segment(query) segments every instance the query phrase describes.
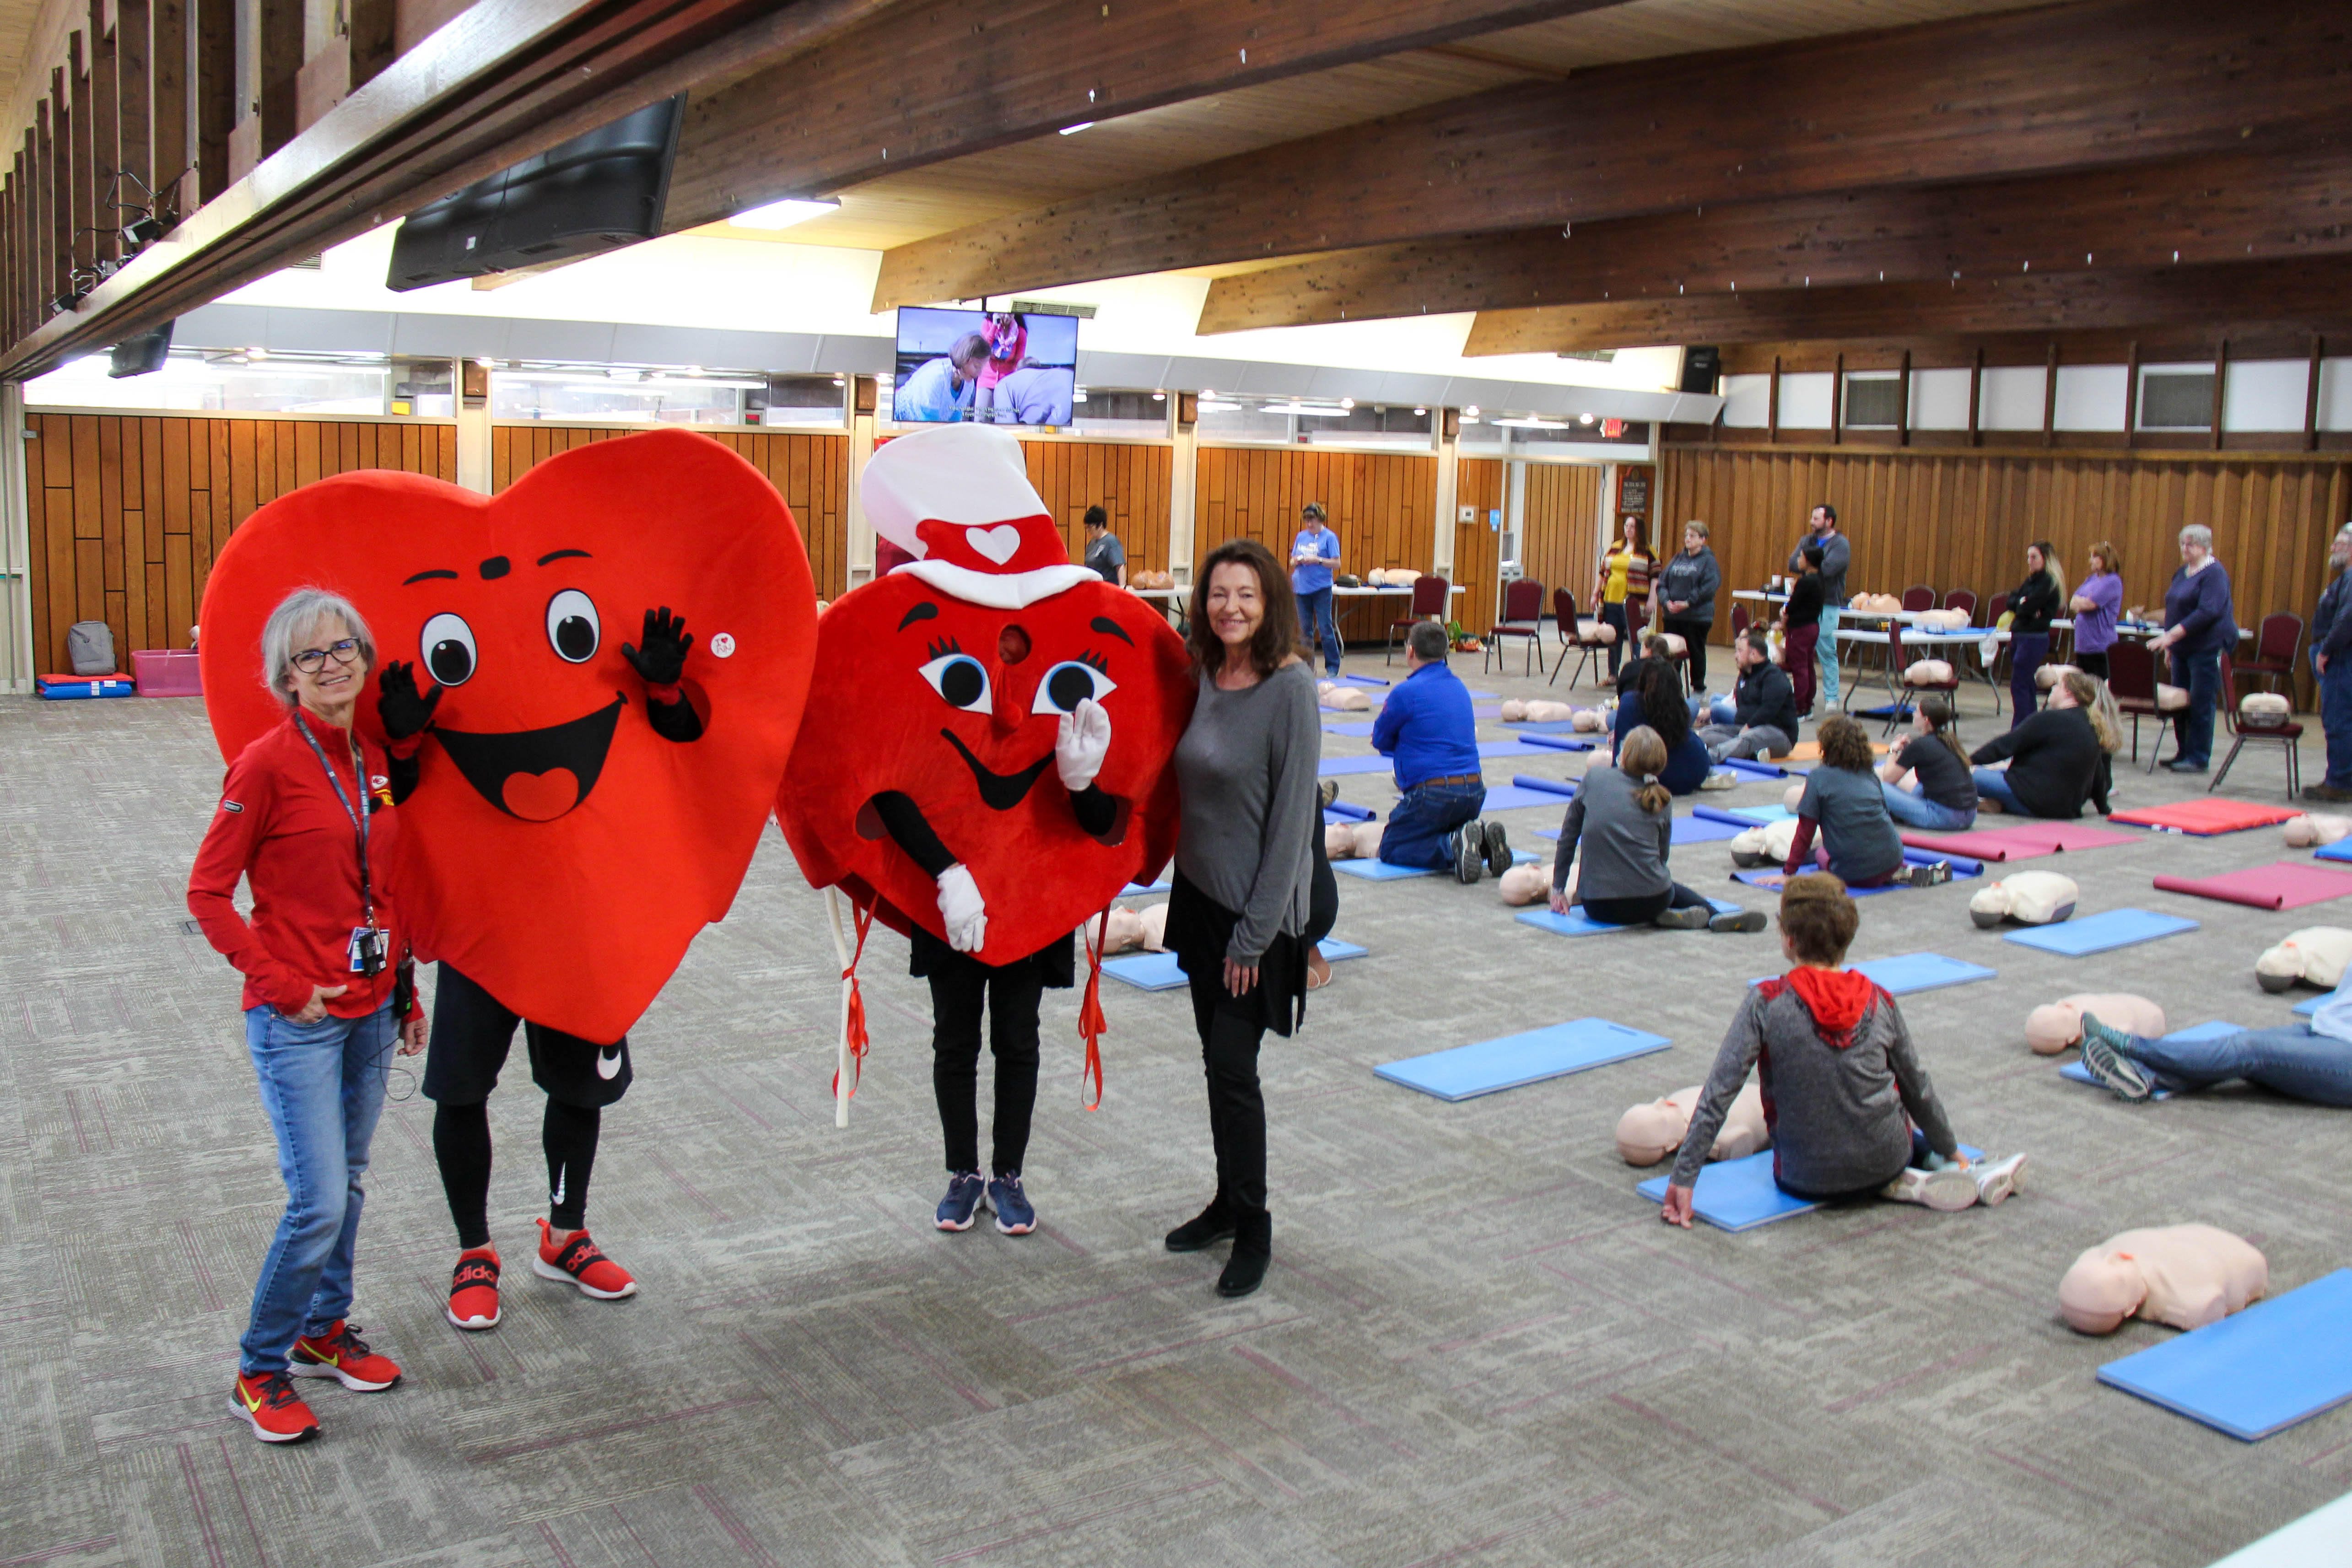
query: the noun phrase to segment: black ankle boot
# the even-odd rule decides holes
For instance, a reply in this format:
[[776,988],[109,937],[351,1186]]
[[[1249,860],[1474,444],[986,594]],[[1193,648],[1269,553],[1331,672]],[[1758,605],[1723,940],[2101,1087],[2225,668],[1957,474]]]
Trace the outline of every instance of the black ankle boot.
[[1190,1252],[1202,1249],[1234,1235],[1237,1209],[1222,1192],[1195,1218],[1168,1233],[1165,1239],[1165,1247],[1171,1252]]
[[1217,1282],[1217,1292],[1224,1298],[1238,1298],[1254,1292],[1263,1281],[1271,1260],[1271,1218],[1268,1209],[1238,1212],[1234,1228],[1234,1243],[1230,1258]]

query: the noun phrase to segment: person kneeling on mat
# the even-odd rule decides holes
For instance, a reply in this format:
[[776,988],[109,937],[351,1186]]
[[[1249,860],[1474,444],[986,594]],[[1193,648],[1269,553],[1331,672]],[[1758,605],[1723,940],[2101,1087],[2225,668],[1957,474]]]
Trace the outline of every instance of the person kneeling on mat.
[[1666,764],[1666,748],[1654,729],[1640,725],[1620,745],[1616,766],[1594,766],[1586,772],[1564,818],[1552,874],[1550,906],[1555,914],[1568,914],[1567,883],[1581,847],[1583,870],[1578,874],[1581,906],[1587,919],[1608,925],[1654,924],[1666,928],[1760,932],[1766,923],[1760,911],[1716,913],[1706,898],[1672,879],[1667,864],[1672,835],[1671,795],[1658,776]]
[[1779,921],[1790,971],[1750,988],[1724,1040],[1674,1166],[1661,1215],[1666,1223],[1690,1228],[1694,1189],[1727,1112],[1753,1070],[1759,1077],[1771,1139],[1775,1183],[1786,1193],[1809,1202],[1880,1197],[1946,1211],[2002,1201],[2021,1185],[2024,1156],[1973,1165],[1960,1150],[1894,998],[1864,976],[1840,967],[1859,926],[1859,909],[1835,876],[1810,873],[1791,879],[1781,894]]
[[1712,721],[1696,733],[1714,763],[1733,758],[1751,758],[1760,754],[1774,758],[1785,757],[1795,747],[1799,722],[1793,688],[1788,673],[1771,662],[1767,633],[1752,629],[1737,643],[1734,654],[1737,670],[1728,720],[1721,716],[1721,704],[1709,711]]
[[1949,862],[1906,866],[1904,846],[1890,815],[1880,780],[1872,774],[1872,747],[1860,723],[1840,713],[1823,719],[1817,733],[1822,765],[1808,775],[1797,809],[1798,822],[1783,873],[1792,876],[1813,862],[1815,831],[1820,835],[1822,862],[1848,886],[1885,886],[1903,880],[1918,888],[1951,880]]
[[2082,1013],[2082,1061],[2086,1070],[2120,1099],[2143,1103],[2157,1094],[2201,1090],[2237,1078],[2283,1095],[2323,1105],[2352,1108],[2352,971],[2318,1006],[2308,1021],[2199,1040],[2141,1037],[2114,1027],[2088,1010]]
[[1391,758],[1401,796],[1381,836],[1380,858],[1393,865],[1453,871],[1461,882],[1473,884],[1489,869],[1498,877],[1512,863],[1504,826],[1477,820],[1486,798],[1469,694],[1447,665],[1448,641],[1444,626],[1432,620],[1414,624],[1407,642],[1407,675],[1391,693],[1372,727],[1375,750]]

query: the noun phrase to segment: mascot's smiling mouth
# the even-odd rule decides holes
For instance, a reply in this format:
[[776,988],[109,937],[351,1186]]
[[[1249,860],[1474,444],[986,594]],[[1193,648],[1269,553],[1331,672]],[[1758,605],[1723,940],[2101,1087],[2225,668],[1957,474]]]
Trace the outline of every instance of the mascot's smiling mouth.
[[940,733],[960,754],[973,774],[983,803],[998,811],[1009,810],[1022,801],[1035,780],[1054,757],[1051,751],[1019,773],[1011,775],[999,774],[985,767],[953,732],[943,727]]
[[487,801],[513,817],[534,821],[550,821],[561,817],[586,800],[601,774],[625,697],[616,695],[612,704],[576,719],[540,729],[497,733],[468,733],[437,726],[432,731],[464,777]]

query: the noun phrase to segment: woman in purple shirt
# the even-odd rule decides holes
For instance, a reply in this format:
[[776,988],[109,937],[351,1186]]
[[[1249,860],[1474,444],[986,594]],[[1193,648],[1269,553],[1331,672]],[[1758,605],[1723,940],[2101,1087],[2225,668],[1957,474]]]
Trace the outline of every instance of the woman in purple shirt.
[[2093,545],[2089,552],[2089,570],[2068,603],[2074,618],[2074,663],[2084,672],[2104,680],[2108,676],[2108,653],[2116,639],[2116,628],[2122,602],[2119,559],[2113,543],[2104,540]]

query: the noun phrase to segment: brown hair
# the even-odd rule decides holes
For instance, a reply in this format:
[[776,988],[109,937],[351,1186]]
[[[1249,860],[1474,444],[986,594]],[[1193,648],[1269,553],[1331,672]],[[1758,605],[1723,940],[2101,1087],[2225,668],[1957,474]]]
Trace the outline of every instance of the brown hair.
[[1841,964],[1859,928],[1859,910],[1842,880],[1831,873],[1816,873],[1795,876],[1783,884],[1778,923],[1799,962],[1832,968]]
[[1635,801],[1645,812],[1655,813],[1671,809],[1672,794],[1657,777],[1666,766],[1669,753],[1657,731],[1645,724],[1631,729],[1618,752],[1618,768],[1636,781]]
[[1920,698],[1917,706],[1919,713],[1927,719],[1932,737],[1945,745],[1965,764],[1972,764],[1972,759],[1951,729],[1955,715],[1952,704],[1941,695],[1930,694]]
[[1849,771],[1866,772],[1872,767],[1873,756],[1871,744],[1861,724],[1844,714],[1835,714],[1824,719],[1815,732],[1823,765]]
[[2103,539],[2092,545],[2088,553],[2098,558],[2105,570],[2119,576],[2121,571],[2121,563],[2112,542]]
[[1248,645],[1251,663],[1261,677],[1269,676],[1283,664],[1299,641],[1300,632],[1295,598],[1287,578],[1266,548],[1256,540],[1240,538],[1219,545],[1202,565],[1191,597],[1187,646],[1196,667],[1213,676],[1223,666],[1226,649],[1210,624],[1206,603],[1211,580],[1219,565],[1237,562],[1250,566],[1258,580],[1265,616]]

